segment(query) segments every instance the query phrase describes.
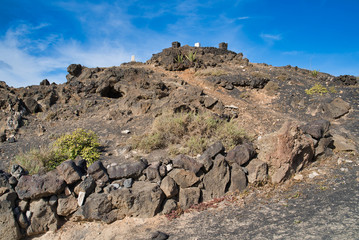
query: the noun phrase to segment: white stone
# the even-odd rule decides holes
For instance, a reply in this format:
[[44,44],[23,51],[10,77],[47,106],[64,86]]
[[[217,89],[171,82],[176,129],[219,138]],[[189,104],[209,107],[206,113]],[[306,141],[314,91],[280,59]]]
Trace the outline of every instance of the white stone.
[[195,42],[195,47],[200,47],[200,43],[198,41],[196,44]]
[[226,105],[225,108],[239,109],[238,108],[238,107],[234,105]]
[[296,174],[293,178],[294,180],[298,180],[299,181],[303,180],[303,175],[301,174]]
[[124,130],[120,132],[123,134],[128,134],[132,132],[129,130]]
[[314,171],[315,172],[313,172],[309,174],[309,178],[311,178],[311,179],[317,176],[319,176],[319,174],[318,173]]
[[131,62],[135,62],[135,55],[132,55],[131,58]]
[[169,172],[173,169],[173,165],[171,164],[167,164],[169,165],[166,165],[167,172]]
[[348,172],[348,168],[341,168],[339,169],[343,172]]
[[32,212],[28,210],[27,212],[26,210],[26,216],[28,220],[30,220],[32,215]]
[[82,206],[84,202],[86,193],[84,192],[79,192],[78,197],[78,206]]

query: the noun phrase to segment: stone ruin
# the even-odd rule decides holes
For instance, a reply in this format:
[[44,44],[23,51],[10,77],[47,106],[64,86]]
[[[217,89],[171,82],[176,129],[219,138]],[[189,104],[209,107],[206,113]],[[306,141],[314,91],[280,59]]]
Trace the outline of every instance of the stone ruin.
[[184,155],[177,155],[174,159],[167,158],[157,162],[150,162],[143,158],[134,162],[122,164],[116,162],[105,167],[100,160],[86,168],[86,161],[80,158],[65,161],[55,169],[42,175],[27,175],[26,171],[19,165],[14,165],[9,173],[0,171],[0,220],[3,224],[0,233],[4,239],[19,239],[24,236],[31,236],[57,229],[63,221],[102,221],[108,223],[127,217],[152,217],[158,214],[168,214],[179,208],[184,210],[202,202],[223,196],[228,192],[241,192],[250,184],[262,184],[268,182],[279,183],[284,181],[307,165],[317,157],[326,154],[330,154],[333,141],[329,132],[330,122],[323,120],[319,120],[303,125],[291,122],[286,122],[279,131],[263,137],[257,141],[256,146],[249,142],[244,143],[227,152],[221,142],[217,142],[210,146],[203,154],[196,158]]
[[[223,42],[219,44],[219,48],[211,47],[204,47],[196,46],[192,47],[187,45],[183,46],[179,42],[175,41],[176,42],[172,42],[172,47],[163,49],[163,51],[157,54],[153,54],[152,58],[146,62],[149,64],[153,64],[156,66],[163,66],[166,70],[173,71],[181,71],[193,67],[197,69],[203,69],[209,67],[215,67],[220,65],[225,62],[231,62],[235,64],[241,64],[248,65],[248,59],[244,58],[242,53],[237,53],[228,50],[228,43]],[[195,54],[195,58],[190,60],[188,57],[191,54]]]

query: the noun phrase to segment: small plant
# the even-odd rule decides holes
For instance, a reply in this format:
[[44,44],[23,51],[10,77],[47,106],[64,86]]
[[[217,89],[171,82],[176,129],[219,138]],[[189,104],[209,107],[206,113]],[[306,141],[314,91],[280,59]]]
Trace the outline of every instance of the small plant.
[[329,88],[329,92],[332,93],[337,93],[337,91],[334,86],[333,86]]
[[311,73],[313,77],[317,77],[319,72],[318,70],[313,70]]
[[196,52],[191,52],[191,50],[188,54],[187,56],[186,54],[186,58],[192,63],[196,60]]
[[13,164],[18,164],[20,165],[28,171],[30,175],[36,174],[43,170],[47,171],[51,170],[51,166],[48,164],[51,162],[59,162],[64,157],[57,154],[52,149],[45,147],[41,147],[43,148],[36,149],[32,149],[28,152],[26,153],[22,152],[16,156],[14,162],[13,160]]
[[78,156],[80,156],[87,161],[88,166],[97,160],[100,156],[98,139],[95,133],[91,131],[86,131],[82,129],[78,129],[73,132],[74,133],[63,135],[56,140],[52,146],[48,147],[44,147],[37,149],[32,149],[28,152],[19,154],[15,157],[14,164],[18,164],[25,168],[30,174],[37,174],[40,170],[49,171],[55,168],[63,162],[69,159],[74,159]]
[[[91,130],[87,131],[83,129],[78,129],[73,132],[69,134],[64,135],[57,139],[54,144],[56,154],[60,156],[64,156],[68,159],[74,159],[78,156],[80,156],[87,161],[87,164],[90,165],[97,160],[100,156],[99,148],[100,144],[99,144],[97,135]],[[54,162],[50,164],[54,167],[62,163]]]
[[195,155],[201,153],[212,143],[220,139],[228,150],[241,143],[246,136],[243,130],[239,128],[237,123],[234,121],[226,121],[213,115],[204,113],[200,114],[188,113],[178,113],[176,114],[168,114],[157,117],[152,125],[152,129],[150,132],[140,135],[132,137],[131,142],[133,148],[141,149],[147,152],[157,149],[169,148],[168,150],[173,154],[178,153]]
[[312,88],[308,89],[305,90],[306,94],[311,95],[317,94],[322,95],[328,93],[328,89],[320,84],[315,84]]
[[175,59],[177,63],[183,63],[184,61],[184,56],[182,54],[178,54],[176,59]]

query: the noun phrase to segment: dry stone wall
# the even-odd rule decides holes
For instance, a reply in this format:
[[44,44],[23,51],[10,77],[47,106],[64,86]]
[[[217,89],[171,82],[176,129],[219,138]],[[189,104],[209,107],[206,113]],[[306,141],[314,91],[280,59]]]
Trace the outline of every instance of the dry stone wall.
[[5,234],[8,239],[18,239],[24,236],[31,236],[57,229],[62,221],[102,221],[108,223],[127,217],[152,217],[159,213],[167,214],[178,208],[187,209],[199,203],[223,196],[229,191],[243,191],[249,183],[254,184],[262,184],[270,180],[275,183],[282,182],[295,172],[299,171],[317,156],[330,152],[331,137],[329,133],[329,122],[320,120],[304,125],[299,125],[295,123],[287,123],[277,132],[262,138],[258,143],[258,149],[251,143],[244,143],[227,152],[221,142],[217,142],[210,146],[201,156],[194,158],[184,155],[179,155],[172,159],[149,163],[146,159],[141,159],[136,162],[104,166],[101,161],[94,162],[87,170],[83,159],[67,160],[55,169],[42,175],[26,175],[26,171],[20,166],[13,166],[11,174],[0,171],[0,219],[1,229],[8,229]]

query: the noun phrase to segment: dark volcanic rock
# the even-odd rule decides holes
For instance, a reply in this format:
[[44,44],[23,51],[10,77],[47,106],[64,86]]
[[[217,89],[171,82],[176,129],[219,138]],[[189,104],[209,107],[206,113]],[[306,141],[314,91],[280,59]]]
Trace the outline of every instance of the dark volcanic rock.
[[30,203],[30,207],[29,211],[33,214],[29,220],[31,224],[30,225],[27,230],[27,234],[30,236],[40,234],[50,230],[53,231],[57,230],[59,226],[59,219],[56,213],[53,212],[48,202],[43,199],[38,199],[40,200],[34,200]]
[[72,64],[68,66],[67,70],[69,74],[74,76],[77,77],[82,73],[82,66],[79,64]]
[[324,110],[326,114],[327,115],[332,118],[336,119],[348,113],[350,109],[351,108],[349,103],[346,102],[340,98],[336,98],[330,103],[325,105]]
[[60,164],[57,168],[58,172],[59,172],[66,182],[69,185],[78,181],[81,179],[81,173],[74,162],[75,161],[69,160],[67,160]]
[[344,85],[353,85],[357,84],[357,78],[355,76],[349,75],[342,75],[337,77],[336,77],[332,80],[336,83],[338,83]]
[[59,193],[63,191],[66,185],[65,181],[59,174],[56,169],[43,175],[36,175],[28,176],[30,175],[25,175],[20,178],[18,183],[15,189],[20,199],[33,199],[50,196]]
[[242,165],[246,164],[249,160],[253,158],[255,154],[255,151],[253,145],[248,143],[244,143],[235,147],[235,148],[229,151],[226,157],[227,162],[230,164],[236,163],[240,165]]
[[318,120],[311,122],[306,124],[306,125],[300,127],[303,132],[309,134],[314,138],[318,140],[323,137],[327,135],[330,127],[330,122],[326,120]]
[[0,238],[5,240],[6,239],[20,239],[21,235],[19,227],[14,217],[13,207],[11,201],[5,200],[0,200]]
[[109,181],[109,177],[107,173],[106,169],[103,165],[101,161],[97,161],[95,162],[89,166],[88,170],[88,174],[89,174],[97,181],[102,183],[103,184],[107,183]]
[[142,173],[142,172],[148,165],[147,161],[143,159],[139,161],[134,163],[132,163],[121,165],[112,166],[108,167],[107,171],[111,179],[130,178],[135,178],[139,177]]
[[227,189],[227,185],[230,181],[230,170],[228,164],[225,159],[223,155],[218,155],[214,161],[212,169],[204,176],[203,181],[204,186],[205,190],[203,190],[203,198],[205,201],[208,200],[215,198],[220,197],[224,195]]
[[192,171],[192,172],[197,173],[202,167],[204,165],[198,162],[194,159],[188,156],[181,154],[179,155],[178,155],[172,160],[173,166],[173,167],[177,168],[181,168]]

